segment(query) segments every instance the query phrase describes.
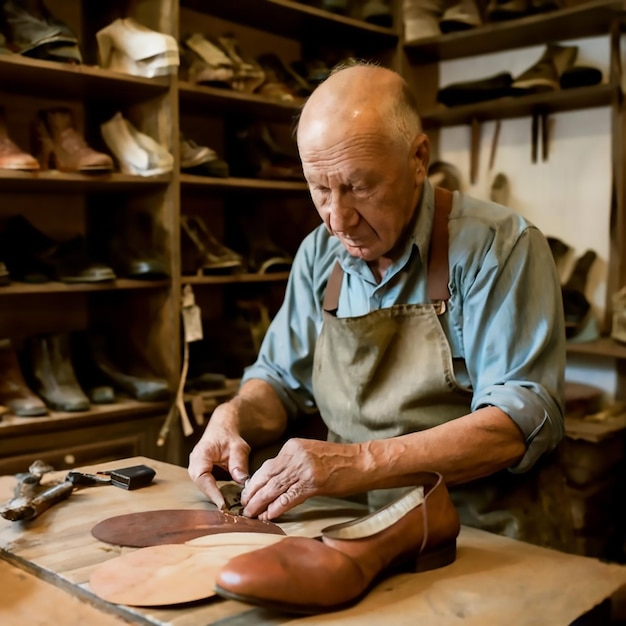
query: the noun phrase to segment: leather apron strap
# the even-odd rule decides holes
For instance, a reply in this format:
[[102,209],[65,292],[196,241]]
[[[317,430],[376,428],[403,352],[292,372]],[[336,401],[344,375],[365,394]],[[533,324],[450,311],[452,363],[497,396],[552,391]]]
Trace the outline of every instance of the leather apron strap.
[[[435,205],[429,250],[428,267],[428,289],[431,302],[446,302],[451,297],[448,286],[449,274],[449,260],[448,256],[449,240],[448,222],[453,200],[453,194],[448,190],[436,186],[435,191]],[[332,270],[328,281],[323,304],[323,309],[327,312],[336,316],[340,291],[343,277],[343,270],[337,261]]]

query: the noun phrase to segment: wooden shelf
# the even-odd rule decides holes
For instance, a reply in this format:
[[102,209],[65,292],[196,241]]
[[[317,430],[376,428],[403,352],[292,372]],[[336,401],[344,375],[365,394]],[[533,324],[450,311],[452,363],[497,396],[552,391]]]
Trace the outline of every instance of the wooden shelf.
[[596,340],[588,342],[579,342],[581,343],[571,342],[567,342],[567,353],[573,355],[581,355],[605,357],[620,359],[626,359],[626,345],[621,344],[610,337],[602,337]]
[[55,281],[46,283],[36,284],[22,283],[14,282],[7,286],[0,287],[0,296],[19,295],[41,295],[70,292],[79,293],[84,292],[153,289],[162,288],[170,286],[170,280],[152,280],[118,279],[113,281],[93,283],[64,283]]
[[170,77],[161,77],[148,79],[110,71],[96,66],[67,64],[24,57],[17,54],[0,55],[0,81],[4,91],[49,97],[71,98],[83,98],[87,100],[104,100],[108,102],[120,102],[124,103],[142,101],[159,96],[169,89]]
[[299,194],[308,193],[308,187],[305,182],[243,178],[237,178],[233,177],[225,178],[205,177],[188,174],[180,174],[180,180],[183,191],[190,190],[204,190],[208,189],[232,192],[264,191],[273,192],[291,192]]
[[294,118],[301,107],[302,103],[272,100],[258,94],[232,90],[225,88],[214,87],[199,85],[185,81],[179,81],[179,90],[181,106],[187,108],[202,108],[203,112],[211,112],[226,115],[246,113],[252,113],[267,120],[282,121]]
[[424,112],[422,116],[422,121],[425,128],[435,128],[469,124],[474,120],[481,122],[490,120],[507,119],[531,116],[535,113],[552,113],[579,110],[607,106],[618,96],[618,88],[611,85],[590,86],[518,97],[510,97],[497,99],[474,104],[455,107],[442,107]]
[[36,417],[19,417],[11,415],[4,415],[0,421],[0,433],[3,437],[13,434],[22,432],[26,425],[30,434],[53,431],[56,424],[61,428],[65,428],[68,422],[75,423],[76,427],[83,426],[91,426],[116,420],[120,420],[132,416],[161,414],[166,415],[170,405],[167,401],[155,402],[141,402],[130,399],[124,399],[112,404],[106,405],[92,405],[89,411],[77,412],[63,412],[51,411],[48,415]]
[[171,175],[163,175],[151,177],[145,177],[116,173],[89,175],[78,173],[66,173],[53,170],[34,172],[24,172],[9,170],[0,170],[0,191],[24,191],[41,193],[50,191],[61,192],[79,192],[83,193],[96,192],[100,193],[139,192],[145,192],[148,187],[167,185],[171,179]]
[[405,42],[404,49],[414,63],[428,63],[544,44],[548,41],[562,41],[597,35],[605,35],[609,32],[611,21],[623,8],[623,2],[616,0],[593,0],[578,6],[508,21],[489,23],[473,29],[420,40]]
[[209,3],[204,0],[181,0],[181,8],[186,7],[202,12],[209,12],[212,16],[263,30],[268,30],[276,34],[302,41],[314,40],[339,41],[346,47],[366,45],[370,49],[377,47],[383,48],[396,45],[399,38],[395,30],[374,25],[361,20],[334,14],[308,5],[304,3],[286,0],[213,0]]
[[208,284],[254,283],[273,282],[279,282],[288,280],[289,276],[289,272],[277,272],[275,273],[261,274],[245,273],[226,275],[204,276],[182,276],[181,279],[182,284],[193,284],[197,285]]

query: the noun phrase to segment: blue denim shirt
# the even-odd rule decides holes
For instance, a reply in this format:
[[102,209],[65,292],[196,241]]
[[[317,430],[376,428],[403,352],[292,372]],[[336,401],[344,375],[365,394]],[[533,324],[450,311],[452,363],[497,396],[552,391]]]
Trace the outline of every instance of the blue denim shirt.
[[[472,389],[471,411],[490,405],[501,408],[516,423],[526,438],[527,453],[511,471],[527,471],[541,455],[553,449],[564,436],[563,387],[565,364],[565,336],[560,283],[548,243],[540,231],[521,216],[500,205],[455,193],[449,224],[449,287],[451,295],[447,311],[440,319],[452,351],[457,382]],[[427,181],[401,256],[389,268],[379,284],[364,261],[350,256],[322,224],[305,238],[296,254],[283,303],[264,339],[257,361],[245,371],[242,382],[253,378],[265,380],[277,391],[291,417],[315,410],[312,383],[312,367],[315,344],[323,322],[322,307],[327,281],[336,259],[345,271],[337,310],[338,317],[354,317],[397,304],[416,304],[428,302],[426,262],[434,209],[434,192]]]

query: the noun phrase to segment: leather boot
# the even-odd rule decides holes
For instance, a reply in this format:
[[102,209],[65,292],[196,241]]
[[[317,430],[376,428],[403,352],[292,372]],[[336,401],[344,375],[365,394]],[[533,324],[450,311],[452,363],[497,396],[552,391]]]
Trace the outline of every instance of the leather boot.
[[0,339],[0,405],[6,406],[14,415],[26,417],[47,415],[48,411],[43,401],[32,392],[24,379],[16,353],[9,339]]
[[80,387],[75,374],[71,358],[69,335],[62,333],[51,334],[32,337],[29,341],[29,347],[31,371],[36,391],[51,409],[59,411],[70,412],[87,411],[90,406],[89,400]]
[[556,44],[548,44],[539,60],[516,78],[512,84],[511,89],[512,95],[523,95],[548,91],[558,91],[560,87],[560,76],[573,65],[577,58],[578,48],[574,46],[563,46]]
[[39,164],[34,157],[20,149],[11,139],[8,132],[4,111],[0,107],[0,169],[15,170],[34,171],[39,170]]
[[71,111],[65,108],[59,108],[39,112],[38,119],[33,126],[33,150],[43,170],[54,169],[64,172],[96,173],[111,172],[113,168],[113,160],[109,155],[97,151],[88,146],[84,138],[75,127]]
[[134,398],[140,401],[156,401],[165,400],[170,397],[170,390],[166,380],[157,377],[140,364],[136,363],[136,372],[123,371],[121,367],[110,358],[107,348],[107,340],[103,334],[92,333],[88,338],[90,354],[93,365],[109,383],[129,394]]
[[562,292],[565,320],[566,337],[569,339],[577,335],[583,328],[592,312],[592,307],[585,294],[588,275],[591,268],[597,257],[596,253],[592,250],[587,250],[576,262],[573,270],[568,280],[562,288]]
[[426,471],[418,479],[422,486],[412,489],[392,503],[365,517],[323,529],[321,540],[302,537],[288,537],[273,545],[235,557],[222,568],[216,579],[215,590],[220,596],[287,612],[313,614],[343,609],[359,601],[377,581],[404,566],[419,572],[448,565],[456,559],[456,539],[460,530],[459,517],[440,474]]

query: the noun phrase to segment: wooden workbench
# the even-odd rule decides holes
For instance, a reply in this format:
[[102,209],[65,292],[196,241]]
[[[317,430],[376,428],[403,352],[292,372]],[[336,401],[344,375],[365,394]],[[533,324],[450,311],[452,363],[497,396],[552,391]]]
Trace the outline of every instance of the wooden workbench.
[[[103,466],[78,468],[90,472],[145,463],[157,471],[154,485],[133,491],[104,486],[81,489],[31,522],[10,522],[0,518],[0,622],[1,626],[48,624],[114,626],[126,623],[177,626],[216,624],[220,626],[304,624],[414,626],[481,625],[567,625],[626,584],[626,568],[593,559],[560,553],[465,527],[459,536],[457,561],[448,566],[431,572],[397,575],[381,583],[359,604],[343,612],[311,617],[290,617],[219,598],[173,607],[139,609],[105,602],[89,590],[89,574],[102,563],[129,550],[100,542],[91,535],[91,528],[101,520],[120,514],[160,509],[213,509],[189,478],[186,469],[137,456]],[[287,534],[316,536],[322,527],[345,517],[347,503],[318,497],[294,511],[281,525]],[[10,499],[15,482],[14,476],[1,476],[0,481],[0,503]],[[60,479],[64,473],[57,473],[44,480]]]

